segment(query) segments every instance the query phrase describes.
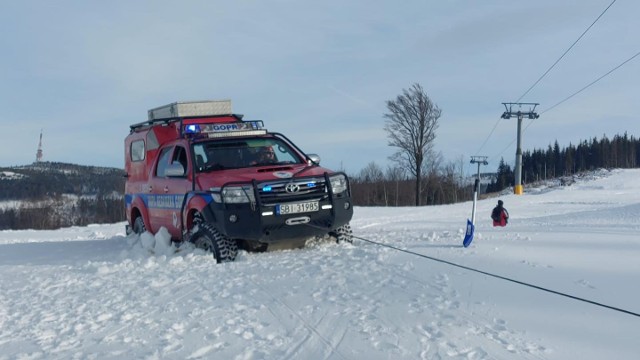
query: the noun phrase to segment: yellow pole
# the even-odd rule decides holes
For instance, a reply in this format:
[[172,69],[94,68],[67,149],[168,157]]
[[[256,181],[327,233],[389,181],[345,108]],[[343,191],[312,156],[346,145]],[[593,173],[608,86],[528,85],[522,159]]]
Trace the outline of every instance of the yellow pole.
[[514,194],[518,195],[522,195],[523,193],[523,185],[519,184],[521,185],[515,185],[514,188]]

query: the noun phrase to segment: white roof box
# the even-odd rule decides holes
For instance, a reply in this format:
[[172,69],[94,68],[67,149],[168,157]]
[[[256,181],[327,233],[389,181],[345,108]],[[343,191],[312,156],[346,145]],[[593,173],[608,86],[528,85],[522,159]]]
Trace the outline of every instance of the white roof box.
[[148,111],[148,120],[154,120],[189,117],[199,117],[221,115],[232,115],[231,100],[207,100],[205,101],[176,102],[155,108]]

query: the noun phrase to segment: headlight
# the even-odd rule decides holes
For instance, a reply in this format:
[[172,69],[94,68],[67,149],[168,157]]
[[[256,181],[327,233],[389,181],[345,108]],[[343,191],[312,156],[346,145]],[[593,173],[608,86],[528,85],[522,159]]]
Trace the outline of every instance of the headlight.
[[343,192],[347,190],[347,179],[345,175],[340,174],[335,176],[330,177],[330,184],[331,182],[332,191],[334,194],[338,194]]
[[232,187],[227,187],[223,188],[222,193],[222,198],[225,203],[242,203],[255,202],[254,193],[252,187],[248,186],[234,186]]

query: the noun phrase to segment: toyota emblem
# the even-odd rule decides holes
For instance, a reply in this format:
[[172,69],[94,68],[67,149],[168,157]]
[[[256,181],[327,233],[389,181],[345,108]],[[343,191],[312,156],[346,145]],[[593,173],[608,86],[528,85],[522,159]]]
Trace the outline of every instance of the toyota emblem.
[[286,192],[291,193],[295,193],[299,191],[300,189],[300,187],[296,184],[292,183],[288,183],[285,188]]

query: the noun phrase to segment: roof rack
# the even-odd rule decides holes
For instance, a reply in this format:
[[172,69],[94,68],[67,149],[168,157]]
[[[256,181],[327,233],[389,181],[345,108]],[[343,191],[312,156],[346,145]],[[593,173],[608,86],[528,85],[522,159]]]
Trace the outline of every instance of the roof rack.
[[223,115],[231,115],[232,113],[231,100],[207,100],[203,101],[176,102],[155,108],[148,111],[148,120],[153,120],[177,118],[196,117]]
[[237,114],[233,114],[231,108],[231,100],[206,100],[203,101],[176,102],[148,110],[148,121],[143,122],[131,125],[129,129],[134,130],[160,124],[167,124],[187,118],[210,117],[209,118],[234,116],[238,121],[242,120],[243,115]]

